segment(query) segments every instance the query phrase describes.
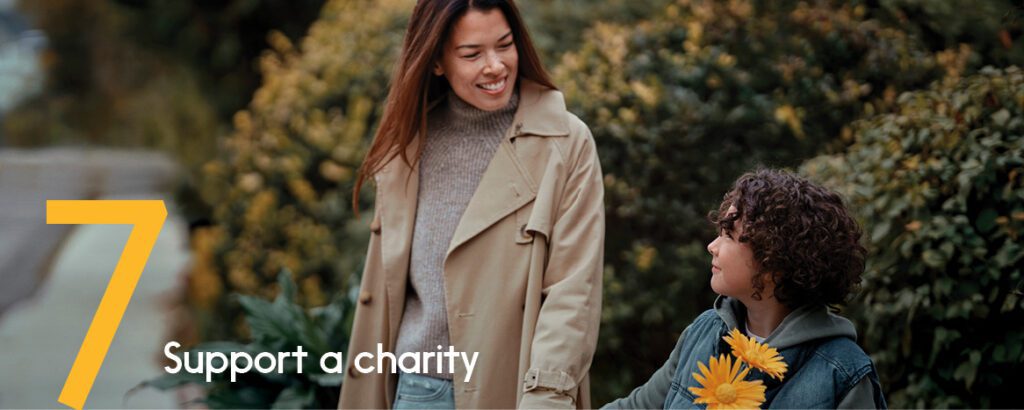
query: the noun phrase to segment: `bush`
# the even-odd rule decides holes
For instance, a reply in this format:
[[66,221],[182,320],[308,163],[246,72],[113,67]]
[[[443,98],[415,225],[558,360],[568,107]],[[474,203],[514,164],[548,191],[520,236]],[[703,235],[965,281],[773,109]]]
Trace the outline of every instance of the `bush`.
[[579,50],[564,55],[555,76],[570,101],[570,110],[580,115],[593,130],[604,169],[607,204],[606,281],[602,332],[594,365],[596,402],[601,403],[645,381],[664,361],[684,327],[714,300],[708,284],[710,260],[705,247],[715,233],[704,216],[717,205],[735,177],[756,165],[793,166],[823,150],[841,148],[851,137],[844,125],[864,115],[891,110],[900,91],[922,87],[950,71],[965,71],[971,49],[932,51],[899,28],[872,17],[863,4],[833,1],[723,1],[679,0],[668,6],[656,17],[632,26],[600,24],[588,32]]
[[[390,66],[400,50],[401,36],[413,0],[359,1],[336,0],[328,2],[298,49],[283,35],[271,36],[272,49],[259,60],[264,83],[255,93],[249,108],[234,115],[234,132],[224,140],[215,160],[204,165],[199,192],[205,202],[212,205],[212,226],[199,229],[192,238],[198,261],[189,275],[188,302],[197,325],[198,340],[239,339],[247,335],[239,304],[223,296],[233,292],[271,297],[278,291],[273,284],[276,273],[283,268],[293,271],[300,286],[296,298],[302,306],[319,306],[350,283],[357,283],[369,233],[367,220],[356,219],[350,205],[354,176],[383,106]],[[364,207],[372,202],[372,189],[362,200]]]
[[531,36],[547,68],[558,62],[562,54],[576,50],[583,41],[586,29],[598,23],[632,24],[638,21],[645,20],[663,10],[672,0],[653,0],[643,1],[621,0],[606,0],[582,2],[575,0],[516,0],[517,5],[531,32]]
[[977,54],[971,63],[978,65],[990,64],[997,66],[1005,66],[1024,61],[1024,41],[1019,40],[1024,32],[1024,8],[1018,0],[990,0],[982,2],[973,2],[968,6],[959,1],[911,0],[883,0],[878,2],[880,12],[888,21],[906,28],[910,32],[921,39],[933,49],[955,48],[962,44],[970,44]]
[[46,72],[46,86],[41,94],[27,101],[4,118],[0,131],[12,146],[43,146],[59,144],[86,144],[152,148],[167,151],[191,171],[211,158],[216,148],[216,137],[228,124],[233,113],[244,105],[259,79],[252,67],[253,61],[266,46],[267,33],[275,29],[296,36],[307,28],[324,0],[304,0],[285,3],[265,1],[235,0],[212,3],[207,1],[98,0],[22,1],[18,4],[33,20],[33,25],[46,32],[48,47],[41,59]]
[[1020,405],[1016,392],[1004,386],[1016,379],[1024,357],[1024,278],[1021,267],[1024,250],[1020,244],[1024,220],[1024,72],[1014,66],[1004,70],[986,69],[959,82],[947,81],[933,85],[928,90],[901,94],[896,111],[853,123],[854,142],[844,154],[817,158],[803,165],[802,172],[841,189],[858,212],[868,234],[869,256],[863,291],[849,311],[861,330],[861,343],[876,362],[890,405],[897,408],[1008,407]]
[[[332,408],[337,405],[343,374],[326,373],[321,369],[319,360],[325,353],[346,352],[354,309],[353,299],[348,295],[339,295],[328,305],[308,310],[296,304],[295,284],[287,271],[282,271],[276,280],[280,291],[272,302],[251,296],[235,295],[245,312],[245,320],[252,332],[251,343],[245,344],[229,341],[213,341],[203,343],[189,350],[189,363],[176,374],[168,374],[142,383],[136,388],[151,387],[163,390],[173,389],[186,384],[195,384],[205,387],[206,395],[200,402],[210,408],[277,408],[288,409],[311,408]],[[244,352],[253,357],[261,353],[294,352],[300,345],[307,354],[302,363],[303,373],[298,373],[294,359],[284,361],[282,373],[263,373],[254,370],[242,373],[232,383],[229,373],[213,374],[213,381],[207,384],[204,373],[188,373],[185,368],[200,369],[199,353],[219,352],[229,357],[232,352]]]

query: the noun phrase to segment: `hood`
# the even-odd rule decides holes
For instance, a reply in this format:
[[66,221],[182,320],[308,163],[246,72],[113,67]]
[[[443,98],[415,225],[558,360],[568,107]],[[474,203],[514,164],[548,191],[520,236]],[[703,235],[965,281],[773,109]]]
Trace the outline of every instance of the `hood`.
[[[856,341],[857,334],[853,323],[847,319],[829,312],[827,307],[823,305],[817,306],[805,306],[791,312],[765,340],[766,344],[779,350],[817,339],[841,336],[849,338]],[[716,312],[729,328],[739,328],[746,314],[746,308],[740,301],[728,297],[720,296],[715,301],[714,308]]]

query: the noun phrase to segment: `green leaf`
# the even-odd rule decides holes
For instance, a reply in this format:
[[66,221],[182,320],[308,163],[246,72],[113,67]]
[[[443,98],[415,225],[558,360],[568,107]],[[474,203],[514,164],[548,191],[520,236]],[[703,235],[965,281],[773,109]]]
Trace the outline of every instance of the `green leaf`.
[[989,232],[995,225],[995,221],[999,214],[992,208],[987,208],[981,212],[978,217],[975,224],[979,231],[983,233]]
[[922,261],[928,266],[934,268],[941,268],[945,265],[945,260],[940,253],[932,249],[926,249],[922,254]]
[[998,362],[1002,362],[1006,361],[1007,357],[1006,347],[1002,345],[997,345],[993,351],[992,358]]
[[291,303],[295,301],[295,286],[293,281],[291,272],[287,269],[283,269],[279,272],[277,280],[280,291],[275,300],[275,302]]
[[313,404],[314,396],[314,390],[302,385],[295,385],[287,388],[282,391],[272,405],[271,409],[297,409],[306,408]]
[[244,295],[240,295],[238,299],[246,314],[246,320],[250,328],[251,334],[254,340],[263,345],[272,348],[284,348],[291,343],[297,343],[299,338],[295,325],[302,319],[286,306],[275,305],[259,298]]
[[956,369],[953,376],[954,379],[963,381],[967,389],[971,388],[977,375],[977,371],[978,365],[969,361],[964,361]]
[[1010,112],[1004,108],[996,112],[991,115],[991,119],[993,120],[994,124],[1001,127],[1005,125],[1011,116]]
[[871,242],[876,243],[882,240],[889,232],[891,228],[891,223],[888,219],[877,223],[872,231],[871,238]]
[[271,399],[276,389],[271,389],[261,386],[252,386],[228,384],[222,384],[211,389],[203,402],[212,409],[262,408],[266,408]]

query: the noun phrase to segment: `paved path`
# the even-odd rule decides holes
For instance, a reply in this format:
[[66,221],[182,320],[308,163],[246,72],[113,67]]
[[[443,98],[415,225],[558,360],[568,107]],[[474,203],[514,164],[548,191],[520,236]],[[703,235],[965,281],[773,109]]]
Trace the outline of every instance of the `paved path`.
[[45,200],[50,199],[88,199],[145,192],[167,192],[171,189],[175,172],[173,163],[164,156],[153,152],[86,149],[48,149],[38,150],[0,149],[0,284],[0,315],[20,300],[30,297],[40,281],[48,272],[55,252],[70,230],[70,225],[45,225]]
[[[67,238],[51,232],[62,245],[55,254],[55,259],[49,263],[36,261],[39,265],[52,267],[33,295],[11,306],[0,318],[0,408],[64,408],[56,401],[128,236],[130,227],[115,225],[81,225],[70,228]],[[141,381],[164,373],[158,361],[162,356],[162,347],[169,339],[168,330],[175,292],[182,284],[182,273],[189,261],[186,224],[180,217],[165,190],[147,191],[144,184],[122,191],[136,191],[135,195],[101,195],[96,199],[163,199],[168,207],[169,215],[136,289],[86,403],[86,408],[178,408],[178,401],[174,394],[147,389],[126,396],[127,392]],[[25,219],[6,218],[0,226],[0,255],[7,255],[6,265],[0,264],[0,268],[24,262],[21,253],[3,247],[22,243],[16,236],[43,233],[45,226],[27,222],[32,209],[21,207]],[[106,185],[127,186],[117,179],[136,181],[147,178],[136,172],[133,177],[116,168],[106,176]],[[0,190],[0,204],[11,204],[12,190]],[[0,270],[4,281],[25,273]],[[11,187],[11,174],[0,168],[0,179],[7,178],[8,184],[0,187]],[[43,181],[52,181],[58,176],[48,175]],[[21,231],[10,231],[11,226],[21,226]],[[38,198],[34,198],[31,206],[38,206]],[[4,207],[1,216],[11,209]]]

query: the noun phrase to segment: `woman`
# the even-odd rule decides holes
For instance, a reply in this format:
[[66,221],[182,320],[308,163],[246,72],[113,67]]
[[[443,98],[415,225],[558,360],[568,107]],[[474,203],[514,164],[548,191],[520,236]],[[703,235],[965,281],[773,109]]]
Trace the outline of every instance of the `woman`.
[[[371,237],[349,350],[347,377],[343,384],[339,407],[452,408],[566,408],[590,406],[587,375],[596,343],[600,314],[604,225],[602,177],[594,143],[587,126],[566,110],[564,100],[545,72],[512,0],[419,0],[412,14],[379,129],[361,168],[354,195],[369,177],[376,181],[376,202]],[[376,353],[380,342],[383,351],[395,353],[454,351],[479,354],[471,375],[460,360],[452,369],[429,368],[427,374],[362,372],[352,360],[362,352]]]

